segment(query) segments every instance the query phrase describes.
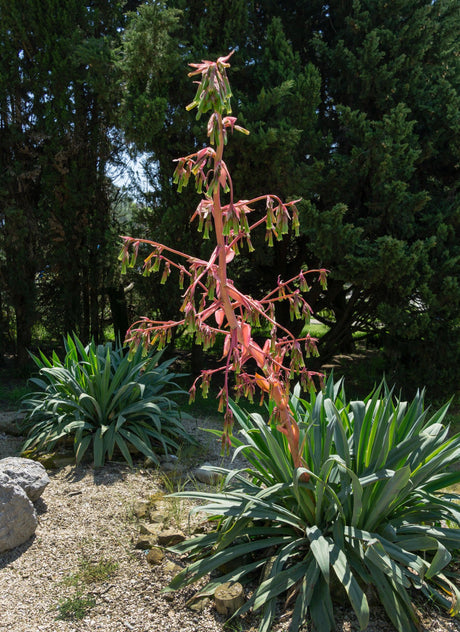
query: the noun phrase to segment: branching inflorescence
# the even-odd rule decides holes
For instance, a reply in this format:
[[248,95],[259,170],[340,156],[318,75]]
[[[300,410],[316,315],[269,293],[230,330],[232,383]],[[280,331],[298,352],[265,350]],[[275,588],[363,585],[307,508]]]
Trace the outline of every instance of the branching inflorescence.
[[[229,446],[233,422],[232,413],[228,403],[230,373],[235,376],[236,397],[243,395],[251,400],[257,388],[274,402],[272,422],[287,438],[295,467],[303,466],[298,428],[289,408],[289,387],[292,377],[297,376],[305,387],[311,385],[312,377],[321,375],[306,368],[304,356],[317,355],[316,340],[308,335],[298,339],[276,321],[275,304],[280,301],[289,301],[291,318],[310,320],[311,308],[301,294],[309,289],[303,272],[285,282],[278,278],[277,287],[258,301],[239,290],[228,276],[226,269],[245,243],[252,252],[251,232],[264,224],[269,246],[288,232],[290,222],[297,235],[299,226],[296,204],[299,200],[284,203],[275,195],[265,195],[249,200],[235,201],[231,177],[222,155],[230,132],[236,130],[246,134],[250,133],[236,124],[236,118],[231,115],[231,92],[226,72],[231,54],[214,62],[206,61],[191,65],[194,69],[188,76],[201,75],[195,97],[187,109],[197,108],[197,118],[212,109],[207,128],[210,145],[178,160],[173,179],[179,191],[193,178],[197,192],[204,195],[191,218],[198,220],[198,229],[206,240],[214,230],[216,246],[208,260],[201,260],[151,240],[123,237],[124,244],[120,256],[123,270],[135,264],[140,244],[147,244],[152,250],[143,263],[144,274],[162,271],[161,283],[165,283],[172,269],[178,269],[181,290],[186,286],[181,307],[183,318],[177,321],[156,321],[146,317],[133,324],[128,331],[126,342],[133,346],[157,344],[161,347],[170,340],[172,329],[181,326],[194,333],[205,349],[213,346],[219,334],[224,336],[222,367],[203,371],[189,390],[192,401],[199,379],[205,397],[213,374],[223,372],[224,384],[219,395],[219,409],[225,412],[223,447]],[[261,347],[253,338],[252,329],[263,325],[271,332]],[[325,287],[327,270],[321,269],[307,272],[318,275],[320,283]],[[264,217],[253,220],[256,209],[265,203]],[[258,366],[254,373],[248,372],[247,363]],[[228,202],[224,204],[220,196],[227,196]]]

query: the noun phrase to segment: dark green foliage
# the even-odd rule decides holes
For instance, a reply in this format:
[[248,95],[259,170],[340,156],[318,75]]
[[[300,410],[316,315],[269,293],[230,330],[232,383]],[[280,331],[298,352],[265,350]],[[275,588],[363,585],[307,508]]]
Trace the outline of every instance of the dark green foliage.
[[171,77],[171,66],[178,57],[172,37],[180,17],[177,11],[167,9],[164,2],[152,2],[141,5],[136,12],[128,16],[129,22],[123,36],[123,46],[119,51],[119,60],[124,79],[123,99],[119,113],[121,117],[126,137],[129,142],[135,142],[139,150],[148,149],[152,140],[164,125],[168,103],[166,96]]
[[[459,15],[454,2],[394,2],[389,12],[383,2],[332,3],[320,11],[313,3],[282,16],[286,28],[303,19],[312,26],[312,37],[298,50],[304,63],[313,62],[323,77],[319,124],[333,142],[324,154],[314,156],[317,165],[316,196],[304,216],[303,229],[310,240],[307,245],[313,260],[322,260],[331,271],[330,292],[323,302],[333,313],[331,332],[323,341],[323,354],[327,355],[345,341],[351,348],[350,333],[355,329],[366,331],[386,350],[390,369],[405,386],[409,381],[435,385],[447,391],[456,387],[459,348],[458,311],[460,304],[458,257],[458,152],[459,71],[454,42],[459,30]],[[339,202],[348,205],[342,217],[328,218],[328,210]]]
[[[454,263],[457,259],[458,201],[455,185],[458,156],[458,122],[451,116],[452,109],[458,112],[458,60],[452,57],[452,43],[459,26],[452,2],[393,2],[391,11],[386,11],[381,3],[360,2],[353,5],[331,4],[327,15],[321,16],[309,45],[301,54],[305,62],[312,60],[321,73],[323,94],[319,123],[334,142],[332,151],[323,157],[315,155],[318,172],[315,204],[308,207],[302,226],[309,239],[307,246],[315,260],[322,260],[331,271],[330,292],[323,302],[333,313],[331,332],[323,341],[322,353],[327,356],[341,345],[345,351],[352,349],[350,335],[355,328],[376,336],[377,345],[383,343],[389,359],[389,368],[406,386],[408,381],[442,385],[445,390],[455,389],[457,378],[451,368],[457,365],[459,346],[457,317],[460,297]],[[341,202],[348,206],[341,218],[328,216],[328,209]],[[313,11],[306,7],[307,21],[313,20]],[[447,137],[457,138],[456,149]]]
[[22,407],[27,414],[22,426],[28,435],[21,451],[52,451],[61,439],[72,438],[77,464],[91,446],[95,466],[102,466],[106,459],[112,459],[116,448],[127,462],[132,465],[130,448],[134,448],[157,463],[158,459],[155,450],[176,451],[182,442],[195,442],[183,427],[179,409],[173,398],[184,392],[174,381],[181,376],[168,371],[173,359],[160,363],[161,352],[144,357],[141,347],[130,357],[125,349],[111,344],[97,345],[93,342],[84,347],[78,338],[68,336],[65,342],[66,355],[62,362],[54,352],[50,359],[41,353],[33,358],[39,370],[38,377],[31,378],[30,382],[36,390],[24,398]]
[[120,0],[98,1],[90,5],[74,0],[64,3],[50,0],[13,3],[0,0],[0,186],[0,291],[15,310],[18,360],[24,361],[31,339],[31,327],[40,318],[51,333],[60,337],[64,331],[76,330],[87,340],[92,334],[96,340],[101,337],[105,287],[119,283],[114,261],[116,254],[111,206],[115,192],[106,174],[107,164],[117,150],[117,135],[113,126],[113,114],[118,102],[118,88],[111,44],[118,36],[118,30],[124,22]]
[[[329,3],[232,0],[179,0],[139,2],[99,1],[92,3],[29,0],[19,3],[0,0],[0,323],[3,351],[11,329],[15,329],[19,358],[25,361],[33,325],[38,319],[60,337],[63,331],[77,330],[83,338],[102,338],[109,296],[121,331],[127,321],[126,303],[114,259],[119,228],[111,206],[116,194],[105,173],[109,161],[121,165],[119,127],[132,153],[142,151],[151,189],[137,217],[145,233],[199,256],[203,242],[188,221],[198,200],[190,190],[178,197],[171,183],[174,159],[205,139],[183,108],[194,96],[183,69],[186,63],[237,51],[232,60],[235,114],[252,135],[233,139],[227,155],[236,190],[249,197],[268,190],[286,199],[303,197],[300,238],[275,244],[273,251],[257,245],[251,265],[240,260],[235,274],[251,294],[272,286],[278,275],[287,279],[303,265],[330,269],[328,294],[314,283],[308,297],[314,311],[331,328],[321,343],[321,360],[354,349],[353,331],[364,331],[370,344],[384,349],[388,373],[406,387],[415,382],[451,389],[458,384],[460,286],[458,173],[459,155],[459,60],[456,49],[460,18],[455,0],[397,0],[389,10],[385,0]],[[149,279],[136,287],[132,316],[154,309],[167,318],[174,316],[178,300]],[[278,319],[288,321],[288,314],[279,310]]]
[[243,471],[209,468],[226,478],[221,492],[187,491],[173,495],[205,501],[192,511],[208,513],[216,525],[214,530],[173,547],[173,551],[191,556],[189,565],[171,581],[170,590],[191,584],[231,560],[233,565],[220,576],[213,576],[195,597],[210,596],[218,585],[227,581],[256,582],[256,589],[235,616],[252,608],[261,614],[260,631],[269,631],[275,618],[277,599],[291,594],[293,610],[290,630],[296,631],[309,620],[318,632],[335,630],[333,597],[349,602],[364,630],[369,620],[369,594],[375,594],[398,632],[417,631],[418,623],[412,600],[418,592],[454,615],[459,612],[460,594],[447,566],[460,545],[460,496],[445,489],[460,480],[456,465],[460,456],[460,434],[449,438],[449,429],[443,422],[449,405],[431,413],[424,407],[423,393],[418,393],[412,402],[401,401],[383,384],[364,400],[347,402],[342,383],[329,379],[323,392],[304,401],[297,386],[290,400],[304,445],[304,467],[294,469],[286,437],[270,424],[258,413],[250,415],[234,404],[233,409],[241,434],[232,443],[249,463]]
[[[285,198],[303,198],[300,238],[275,245],[273,252],[258,245],[251,267],[239,262],[238,275],[250,293],[272,286],[278,275],[287,279],[303,265],[331,270],[327,294],[315,283],[308,297],[315,313],[331,328],[321,345],[320,361],[326,361],[332,354],[354,350],[353,331],[365,332],[370,345],[383,346],[388,370],[404,387],[417,382],[450,391],[458,384],[460,286],[458,218],[459,76],[455,44],[460,25],[454,0],[394,2],[390,10],[384,0],[339,3],[251,1],[200,3],[171,0],[167,8],[182,10],[179,21],[168,31],[175,45],[168,43],[170,74],[158,87],[167,104],[161,130],[155,121],[155,135],[146,126],[141,147],[150,154],[154,189],[147,226],[162,241],[192,244],[199,254],[200,243],[186,225],[197,200],[188,193],[179,200],[170,185],[173,160],[201,138],[200,131],[183,116],[182,105],[194,97],[184,80],[183,63],[224,54],[235,47],[232,63],[235,114],[252,135],[233,138],[227,156],[236,189],[249,197],[269,190]],[[287,321],[289,316],[280,311],[278,317]],[[138,18],[134,17],[130,27],[134,29]]]

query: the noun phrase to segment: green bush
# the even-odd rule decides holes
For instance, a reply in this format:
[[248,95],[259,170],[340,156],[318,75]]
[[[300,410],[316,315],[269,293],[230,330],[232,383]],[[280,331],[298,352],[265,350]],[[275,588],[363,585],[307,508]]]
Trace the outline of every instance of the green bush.
[[52,451],[59,441],[72,436],[77,464],[91,445],[95,466],[102,466],[106,459],[111,459],[117,447],[127,462],[132,465],[130,450],[135,449],[156,462],[158,458],[154,450],[159,448],[166,453],[177,450],[181,441],[196,442],[183,428],[180,411],[172,396],[183,393],[174,380],[181,376],[168,371],[173,359],[160,363],[161,352],[143,357],[141,348],[132,357],[120,346],[88,344],[85,348],[76,335],[64,339],[66,356],[62,363],[54,351],[50,360],[41,351],[39,356],[31,355],[39,370],[38,377],[31,378],[30,382],[36,389],[23,399],[22,408],[27,412],[23,427],[28,436],[21,451]]
[[342,384],[329,379],[324,391],[303,401],[297,386],[289,403],[300,429],[305,467],[294,469],[285,436],[265,422],[259,413],[249,415],[233,404],[233,411],[240,426],[242,439],[233,438],[233,444],[249,463],[244,472],[210,468],[226,476],[222,492],[191,491],[175,494],[206,502],[193,510],[207,512],[216,522],[216,529],[173,547],[174,552],[191,556],[190,564],[171,581],[170,590],[188,585],[231,561],[233,570],[226,569],[222,577],[213,576],[196,597],[211,594],[219,584],[228,581],[253,582],[254,590],[236,615],[252,609],[261,613],[260,631],[270,631],[275,615],[277,598],[287,594],[294,595],[291,630],[297,630],[307,621],[312,621],[315,631],[326,632],[335,629],[333,598],[348,599],[363,630],[368,625],[370,593],[380,601],[397,630],[407,632],[417,629],[417,617],[411,599],[414,590],[439,603],[452,615],[457,615],[460,595],[449,574],[448,566],[454,551],[460,548],[458,495],[444,490],[460,480],[460,472],[453,469],[460,457],[460,434],[449,438],[449,430],[443,423],[448,404],[429,416],[420,392],[410,404],[395,399],[384,383],[364,401],[347,402]]

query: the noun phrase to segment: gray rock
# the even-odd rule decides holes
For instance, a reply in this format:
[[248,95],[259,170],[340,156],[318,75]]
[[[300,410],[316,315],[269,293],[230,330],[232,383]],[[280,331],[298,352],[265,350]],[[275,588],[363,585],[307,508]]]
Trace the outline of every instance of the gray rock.
[[161,524],[165,522],[166,518],[164,512],[156,510],[151,510],[149,513],[150,522],[152,523]]
[[163,565],[163,570],[168,573],[177,574],[182,571],[182,567],[177,564],[171,560],[167,560]]
[[16,436],[21,436],[21,431],[18,426],[18,422],[22,421],[25,415],[21,415],[17,412],[4,412],[0,414],[0,432],[6,433],[7,435]]
[[209,469],[212,465],[206,463],[201,466],[193,470],[193,476],[200,482],[209,485],[215,485],[219,483],[222,479],[222,475],[216,472]]
[[173,462],[166,461],[168,462],[162,462],[161,466],[161,470],[166,473],[181,473],[183,472],[183,468],[181,464],[176,461],[171,461]]
[[187,605],[190,610],[194,611],[199,613],[204,611],[210,603],[211,602],[209,598],[205,597],[201,598],[199,598],[192,602],[188,602]]
[[37,516],[33,505],[24,490],[11,479],[7,474],[0,472],[0,553],[14,548],[27,541],[35,532],[37,525]]
[[136,517],[140,519],[144,518],[148,515],[149,511],[150,504],[149,501],[143,500],[135,500],[133,506],[133,512]]
[[139,531],[141,535],[144,535],[157,537],[162,528],[160,524],[150,524],[142,523],[141,522]]
[[167,455],[161,455],[160,457],[160,461],[162,464],[165,463],[178,463],[179,459],[177,455],[169,454]]
[[39,498],[50,481],[45,468],[41,463],[29,459],[18,457],[8,457],[0,460],[0,473],[3,472],[13,480],[13,482],[22,488],[33,503]]
[[174,484],[174,483],[178,484],[185,481],[187,477],[187,473],[184,468],[180,463],[176,462],[165,462],[161,464],[161,472],[167,479],[170,483]]

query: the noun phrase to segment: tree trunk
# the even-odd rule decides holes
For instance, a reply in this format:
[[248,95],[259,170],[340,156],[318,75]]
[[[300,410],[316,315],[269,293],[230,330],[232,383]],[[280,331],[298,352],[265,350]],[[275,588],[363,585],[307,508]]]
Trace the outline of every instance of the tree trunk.
[[129,326],[126,300],[123,286],[119,285],[117,286],[110,286],[107,290],[110,306],[115,336],[115,339],[123,342],[128,328]]
[[34,285],[29,278],[29,286],[25,292],[14,297],[14,307],[16,319],[16,354],[18,367],[23,370],[29,362],[29,358],[28,351],[31,347],[32,335],[32,327],[34,320]]

